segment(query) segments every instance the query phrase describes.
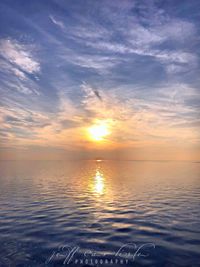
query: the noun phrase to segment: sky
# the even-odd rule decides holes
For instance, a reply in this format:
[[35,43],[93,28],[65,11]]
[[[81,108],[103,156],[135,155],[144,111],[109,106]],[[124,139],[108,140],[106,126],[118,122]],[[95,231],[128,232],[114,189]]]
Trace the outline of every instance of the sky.
[[[200,94],[199,58],[200,54],[200,2],[196,0],[161,0],[157,1],[147,0],[36,0],[32,1],[22,0],[0,0],[0,144],[0,159],[91,159],[95,158],[137,160],[200,160],[200,118],[199,114]],[[108,134],[96,141],[90,130],[99,125],[105,127]]]

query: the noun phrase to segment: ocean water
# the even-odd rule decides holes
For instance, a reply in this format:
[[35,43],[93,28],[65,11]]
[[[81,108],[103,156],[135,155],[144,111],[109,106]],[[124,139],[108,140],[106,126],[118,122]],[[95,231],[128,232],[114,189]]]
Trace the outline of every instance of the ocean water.
[[6,161],[0,161],[0,266],[108,266],[116,266],[195,267],[200,266],[200,164],[193,162],[155,162],[133,161]]

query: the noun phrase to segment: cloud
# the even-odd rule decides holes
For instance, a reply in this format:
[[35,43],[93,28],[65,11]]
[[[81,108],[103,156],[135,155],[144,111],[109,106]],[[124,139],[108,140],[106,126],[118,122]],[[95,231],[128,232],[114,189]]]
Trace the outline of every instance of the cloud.
[[12,128],[13,126],[18,127],[22,129],[31,129],[36,130],[37,128],[44,127],[44,126],[49,124],[49,116],[46,115],[48,114],[44,114],[28,109],[22,108],[15,106],[13,107],[6,107],[8,108],[2,107],[0,108],[1,112],[1,120],[3,123],[3,128]]
[[[139,45],[135,46],[126,45],[118,43],[110,42],[103,42],[103,41],[98,43],[92,42],[87,42],[88,45],[94,48],[105,52],[109,52],[121,54],[125,56],[126,54],[126,58],[128,58],[128,54],[134,54],[140,56],[147,57],[151,57],[165,66],[168,73],[173,73],[172,70],[172,65],[176,71],[176,73],[192,69],[198,66],[198,59],[197,55],[191,52],[185,52],[180,49],[173,50],[165,49],[160,50],[156,48],[156,49],[148,47],[144,48],[141,44],[141,48]],[[112,63],[111,67],[117,65]],[[118,58],[118,62],[120,62],[119,60]]]
[[[20,93],[30,95],[28,94],[33,94],[40,95],[36,81],[37,76],[36,75],[40,74],[41,66],[38,60],[34,56],[32,50],[33,50],[33,46],[23,44],[13,39],[9,38],[10,39],[0,39],[0,53],[2,57],[0,61],[1,64],[2,82],[0,89],[4,91],[15,90]],[[30,76],[31,73],[32,79]]]
[[97,99],[101,101],[103,100],[100,94],[102,94],[98,91],[100,90],[95,89],[85,82],[81,85],[81,88],[84,93],[84,97],[86,101],[86,102],[82,102],[85,103],[87,103],[87,98],[88,99],[93,99],[91,98],[97,97]]
[[[195,40],[197,31],[197,30],[193,22],[178,18],[171,18],[163,10],[156,7],[155,5],[139,6],[145,19],[145,23],[132,12],[132,8],[138,6],[135,4],[128,6],[120,13],[119,6],[115,7],[111,5],[106,8],[100,10],[101,16],[106,18],[107,22],[106,26],[96,22],[90,23],[89,18],[83,20],[81,16],[76,19],[80,21],[79,26],[73,26],[68,28],[68,34],[73,41],[77,43],[82,47],[89,50],[86,58],[77,58],[76,65],[80,64],[82,66],[102,70],[101,66],[105,61],[105,67],[109,67],[109,71],[117,65],[122,59],[128,59],[130,54],[142,57],[150,57],[163,66],[168,74],[173,74],[173,68],[177,74],[198,67],[198,56],[193,50],[185,51],[185,47],[191,40]],[[96,51],[99,57],[94,57],[91,51]],[[110,66],[109,66],[106,57],[111,57]],[[117,16],[113,16],[113,10],[117,9]]]
[[52,23],[61,28],[61,29],[65,29],[64,23],[62,21],[58,20],[52,15],[49,16],[49,17]]
[[23,71],[27,73],[34,74],[40,72],[40,66],[39,62],[34,59],[28,46],[21,44],[15,40],[7,39],[2,39],[0,42],[0,52],[3,58],[7,60],[8,62],[21,70],[21,72]]
[[129,42],[136,48],[137,47],[141,48],[141,46],[144,48],[152,48],[156,45],[159,45],[167,41],[175,42],[179,44],[188,40],[188,38],[193,36],[196,34],[196,30],[194,25],[190,22],[184,21],[179,19],[173,19],[169,20],[167,17],[162,23],[159,21],[153,25],[149,25],[145,26],[142,25],[138,22],[132,23],[132,25],[129,25],[128,29],[124,35]]
[[[61,147],[66,149],[91,148],[91,145],[84,134],[86,129],[98,120],[108,120],[112,131],[110,141],[118,147],[127,146],[131,147],[164,144],[193,144],[197,137],[197,129],[199,129],[198,111],[199,103],[198,93],[191,84],[198,83],[198,78],[194,76],[198,68],[198,30],[193,19],[181,16],[171,15],[168,9],[164,10],[159,8],[150,0],[147,5],[139,1],[118,1],[94,2],[91,8],[86,7],[83,14],[79,5],[69,4],[69,12],[59,12],[67,6],[59,4],[60,9],[51,9],[51,3],[46,12],[50,14],[47,18],[41,13],[36,17],[25,18],[22,13],[17,13],[16,18],[26,23],[23,33],[19,40],[14,33],[10,38],[0,40],[1,66],[1,82],[0,86],[1,100],[3,104],[1,121],[4,146],[11,143],[13,148],[18,145],[27,146]],[[41,48],[39,58],[36,53],[37,41]],[[28,44],[26,40],[34,40],[35,44]],[[21,30],[21,22],[15,28]],[[6,31],[4,36],[9,36]]]
[[27,79],[26,78],[26,74],[25,76],[24,72],[20,71],[20,70],[14,67],[11,67],[12,72],[19,78],[23,80]]
[[[139,140],[144,143],[152,140],[156,143],[163,142],[181,142],[184,140],[187,142],[192,142],[197,137],[197,133],[194,129],[199,127],[198,110],[196,109],[196,105],[186,105],[186,102],[190,99],[198,98],[200,103],[198,92],[194,89],[184,84],[167,84],[155,89],[151,96],[145,94],[146,91],[138,89],[134,90],[126,90],[125,88],[111,89],[107,92],[98,89],[98,90],[102,96],[103,102],[99,101],[95,95],[90,85],[85,84],[82,87],[85,94],[83,101],[84,109],[91,111],[91,121],[96,118],[103,119],[111,119],[113,123],[113,137],[116,142],[120,141],[121,145],[123,142],[122,137],[126,136],[124,145],[129,139],[129,144],[133,143],[138,143],[134,140]],[[123,96],[120,95],[123,89]],[[182,124],[184,127],[180,128]]]
[[76,65],[86,69],[91,69],[96,71],[100,74],[104,74],[109,73],[112,68],[118,65],[121,61],[119,58],[114,57],[110,56],[111,57],[106,56],[96,55],[90,55],[86,54],[84,55],[80,55],[74,54],[72,51],[72,56],[68,56],[67,60]]
[[1,130],[4,135],[2,142],[6,145],[21,146],[30,146],[35,145],[40,146],[57,147],[74,150],[82,148],[90,148],[91,144],[88,143],[85,134],[87,128],[98,121],[105,121],[109,123],[112,134],[108,139],[112,147],[130,147],[164,144],[176,144],[184,142],[191,143],[195,143],[198,136],[197,130],[199,126],[198,112],[195,105],[192,101],[198,98],[198,92],[185,84],[166,84],[161,87],[157,87],[150,96],[146,90],[139,88],[132,90],[124,87],[122,96],[122,88],[110,88],[109,91],[104,88],[94,87],[88,83],[84,82],[81,86],[81,98],[79,103],[70,100],[64,92],[60,90],[59,97],[59,105],[55,113],[39,112],[17,106],[1,108]]

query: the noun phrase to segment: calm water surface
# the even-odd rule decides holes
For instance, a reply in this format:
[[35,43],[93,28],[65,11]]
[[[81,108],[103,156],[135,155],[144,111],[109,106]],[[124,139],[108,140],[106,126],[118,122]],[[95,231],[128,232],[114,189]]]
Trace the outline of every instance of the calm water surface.
[[173,267],[177,266],[192,267],[200,266],[200,164],[184,162],[166,162],[84,161],[26,161],[22,162],[2,161],[0,165],[0,266],[95,266],[138,266]]

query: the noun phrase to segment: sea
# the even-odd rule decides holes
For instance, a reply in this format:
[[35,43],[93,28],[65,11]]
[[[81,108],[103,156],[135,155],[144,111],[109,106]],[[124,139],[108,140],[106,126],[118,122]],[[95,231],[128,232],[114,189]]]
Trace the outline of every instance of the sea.
[[22,161],[0,161],[0,267],[15,266],[19,267],[62,266],[123,266],[182,267],[200,267],[200,163],[184,161],[131,161],[97,160],[49,161]]

